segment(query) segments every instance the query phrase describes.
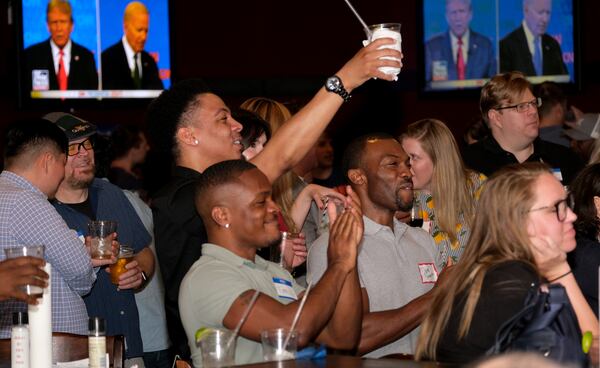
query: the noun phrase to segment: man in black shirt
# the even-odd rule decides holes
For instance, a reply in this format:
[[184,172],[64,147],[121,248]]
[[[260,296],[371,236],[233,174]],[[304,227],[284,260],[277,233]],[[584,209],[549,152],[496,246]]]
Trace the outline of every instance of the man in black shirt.
[[[174,156],[175,167],[170,182],[153,196],[152,205],[155,229],[155,243],[166,292],[165,306],[170,337],[177,354],[189,359],[187,339],[179,317],[178,302],[179,288],[181,281],[191,266],[200,257],[202,244],[207,241],[206,230],[194,206],[194,182],[206,168],[221,161],[240,158],[242,149],[240,132],[242,127],[231,115],[230,111],[221,98],[211,93],[201,81],[187,80],[179,83],[163,93],[151,104],[148,114],[148,131],[155,149]],[[328,81],[327,88],[323,87],[310,102],[279,129],[262,152],[251,160],[267,177],[271,182],[295,165],[309,150],[352,90],[373,77],[391,81],[393,77],[378,71],[381,66],[401,66],[399,61],[380,59],[385,56],[401,59],[401,53],[390,49],[377,49],[383,45],[391,43],[389,38],[374,42],[362,49]]]
[[463,156],[466,164],[470,167],[489,176],[500,168],[509,164],[536,161],[546,163],[552,168],[555,176],[567,186],[584,164],[572,151],[565,147],[539,139],[539,118],[538,111],[541,101],[533,95],[532,86],[521,72],[511,72],[494,76],[482,89],[480,101],[481,112],[491,131],[491,135],[477,142],[466,147]]

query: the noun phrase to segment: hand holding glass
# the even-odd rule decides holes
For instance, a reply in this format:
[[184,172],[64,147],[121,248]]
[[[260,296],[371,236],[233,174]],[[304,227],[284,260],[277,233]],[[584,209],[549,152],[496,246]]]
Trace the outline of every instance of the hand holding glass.
[[116,285],[120,284],[119,283],[119,277],[127,271],[126,265],[133,259],[134,253],[133,249],[126,245],[121,245],[118,253],[117,262],[110,266],[110,270],[111,282]]
[[[44,259],[44,251],[45,249],[44,245],[25,245],[27,246],[22,246],[4,249],[6,258],[10,259],[27,256]],[[29,295],[37,298],[41,298],[43,294],[43,287],[28,284],[23,286],[23,290]]]
[[101,221],[90,221],[88,224],[89,234],[91,237],[91,257],[94,259],[110,259],[113,254],[111,234],[115,233],[117,229],[117,221],[109,221],[103,220]]
[[[401,44],[402,40],[400,31],[401,25],[400,23],[384,23],[368,26],[367,40],[363,41],[364,47],[375,40],[382,38],[391,38],[397,41],[393,44],[385,45],[379,48],[389,48],[401,51]],[[402,68],[390,67],[381,67],[380,71],[389,75],[398,75]],[[383,57],[383,59],[397,60],[396,58],[388,57]]]

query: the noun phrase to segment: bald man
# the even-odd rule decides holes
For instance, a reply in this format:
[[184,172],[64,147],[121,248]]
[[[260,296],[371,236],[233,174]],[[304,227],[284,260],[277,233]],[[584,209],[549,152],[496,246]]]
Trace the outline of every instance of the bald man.
[[144,48],[147,39],[149,28],[149,12],[145,5],[137,1],[133,1],[126,6],[123,18],[123,28],[124,34],[121,40],[102,52],[102,77],[103,89],[163,89],[163,84],[159,76],[158,68],[155,60]]

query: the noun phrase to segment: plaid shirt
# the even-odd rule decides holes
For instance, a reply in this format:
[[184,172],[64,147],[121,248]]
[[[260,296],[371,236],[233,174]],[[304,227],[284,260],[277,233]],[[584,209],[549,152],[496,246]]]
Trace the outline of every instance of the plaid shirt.
[[[45,245],[45,260],[52,265],[52,324],[54,332],[64,332],[87,335],[88,316],[82,296],[88,294],[96,278],[88,252],[75,232],[69,229],[66,224],[41,191],[24,178],[5,170],[0,175],[0,250],[0,260],[6,259],[3,249],[22,245],[39,244]],[[26,311],[27,307],[25,303],[12,299],[0,302],[0,338],[9,338],[12,322],[12,313],[16,311]]]

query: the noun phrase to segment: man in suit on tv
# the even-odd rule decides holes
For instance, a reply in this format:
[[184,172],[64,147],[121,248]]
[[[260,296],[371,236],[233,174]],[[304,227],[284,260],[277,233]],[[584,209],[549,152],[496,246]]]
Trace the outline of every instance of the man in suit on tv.
[[102,52],[102,80],[104,89],[163,89],[163,83],[159,77],[158,68],[155,60],[144,48],[147,38],[149,26],[149,12],[145,5],[137,1],[133,1],[128,4],[125,10],[123,20],[124,35],[121,40]]
[[528,76],[545,75],[563,75],[568,73],[562,57],[562,53],[559,43],[552,37],[546,33],[551,14],[552,0],[523,0],[524,17],[521,26],[513,31],[500,41],[500,66],[501,72],[520,71]]
[[27,86],[34,90],[79,90],[98,89],[98,77],[94,57],[91,51],[71,40],[70,36],[73,30],[74,23],[72,15],[72,9],[68,0],[50,0],[47,5],[46,14],[47,25],[50,36],[48,40],[32,45],[24,51],[25,61],[25,79]]
[[494,56],[494,49],[490,40],[485,36],[470,29],[470,24],[472,17],[472,11],[471,0],[446,0],[446,18],[448,25],[448,31],[434,36],[426,42],[425,48],[426,54],[426,79],[427,83],[434,81],[456,80],[488,78],[496,74],[496,60]]

